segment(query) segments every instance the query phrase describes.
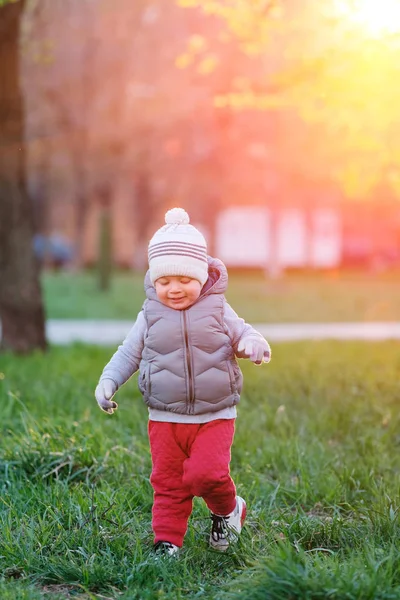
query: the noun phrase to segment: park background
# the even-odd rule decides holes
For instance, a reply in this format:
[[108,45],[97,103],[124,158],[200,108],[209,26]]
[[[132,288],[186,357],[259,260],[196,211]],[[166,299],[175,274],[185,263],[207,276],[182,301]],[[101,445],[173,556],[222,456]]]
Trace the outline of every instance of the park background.
[[[179,0],[35,0],[1,1],[0,6],[0,309],[3,337],[0,358],[0,402],[2,409],[0,453],[0,598],[15,600],[201,598],[216,600],[341,599],[384,600],[400,598],[399,523],[399,401],[400,225],[399,47],[400,9],[396,1],[311,0]],[[250,514],[239,545],[223,556],[208,549],[209,515],[197,499],[183,554],[176,562],[156,562],[151,554],[151,491],[146,411],[133,378],[118,393],[119,410],[111,417],[100,412],[92,395],[99,376],[118,342],[110,336],[102,344],[101,331],[126,331],[142,304],[147,241],[172,206],[183,206],[207,237],[210,253],[222,256],[231,271],[227,299],[244,319],[261,325],[273,348],[273,361],[260,369],[242,360],[245,382],[231,467],[241,495],[246,497]],[[54,327],[75,331],[76,343],[54,336]]]

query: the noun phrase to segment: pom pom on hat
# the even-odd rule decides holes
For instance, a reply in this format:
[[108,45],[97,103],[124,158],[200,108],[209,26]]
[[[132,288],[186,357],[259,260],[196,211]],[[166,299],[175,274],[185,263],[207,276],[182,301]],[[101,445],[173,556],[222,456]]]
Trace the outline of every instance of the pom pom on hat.
[[181,208],[174,208],[167,211],[165,215],[165,224],[189,224],[190,220],[189,216],[185,210]]
[[208,273],[207,245],[203,235],[194,226],[190,225],[190,219],[188,214],[183,208],[173,208],[165,214],[165,225],[156,232],[150,241],[148,251],[150,278],[153,283],[162,276],[184,276],[196,279],[203,285],[207,281]]

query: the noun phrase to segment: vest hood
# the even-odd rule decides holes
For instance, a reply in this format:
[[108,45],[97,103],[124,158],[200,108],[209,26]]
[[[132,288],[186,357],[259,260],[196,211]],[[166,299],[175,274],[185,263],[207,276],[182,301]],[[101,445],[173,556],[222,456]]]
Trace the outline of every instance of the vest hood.
[[[200,298],[206,295],[213,294],[225,294],[228,284],[228,272],[223,262],[219,259],[208,256],[208,278],[201,291]],[[144,286],[146,297],[151,300],[158,300],[154,286],[151,282],[150,275],[150,271],[148,270],[145,277]]]

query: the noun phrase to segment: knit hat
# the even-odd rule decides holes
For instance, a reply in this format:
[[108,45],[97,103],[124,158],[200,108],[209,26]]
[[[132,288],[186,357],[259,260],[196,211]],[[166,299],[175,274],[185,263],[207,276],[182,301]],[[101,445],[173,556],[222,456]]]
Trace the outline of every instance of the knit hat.
[[149,242],[148,255],[151,282],[154,283],[159,278],[165,276],[186,276],[198,280],[203,287],[208,277],[208,265],[206,241],[201,233],[193,226],[189,224],[190,220],[185,210],[181,208],[173,208],[166,213],[165,218],[166,224],[157,231]]

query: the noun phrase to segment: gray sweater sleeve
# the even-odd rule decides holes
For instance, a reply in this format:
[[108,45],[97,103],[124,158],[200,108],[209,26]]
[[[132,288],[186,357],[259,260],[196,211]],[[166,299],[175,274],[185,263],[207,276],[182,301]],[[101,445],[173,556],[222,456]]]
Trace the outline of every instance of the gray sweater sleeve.
[[235,355],[240,358],[250,358],[243,352],[238,352],[237,348],[241,339],[248,337],[252,337],[265,339],[259,332],[241,318],[237,314],[227,302],[224,303],[224,320],[227,332],[231,340]]
[[144,345],[144,338],[146,331],[146,323],[142,310],[138,315],[136,321],[123,342],[119,347],[103,370],[100,380],[111,379],[117,384],[118,388],[122,385],[139,369],[139,365],[142,357],[142,353]]

